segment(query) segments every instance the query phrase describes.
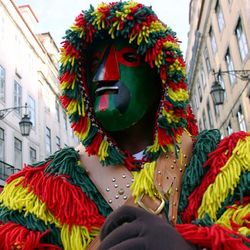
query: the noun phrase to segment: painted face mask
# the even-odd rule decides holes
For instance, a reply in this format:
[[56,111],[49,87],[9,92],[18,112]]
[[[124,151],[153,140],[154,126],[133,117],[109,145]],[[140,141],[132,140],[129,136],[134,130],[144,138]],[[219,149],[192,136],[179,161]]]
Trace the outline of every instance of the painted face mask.
[[136,49],[123,40],[117,40],[106,42],[102,41],[92,48],[89,59],[91,63],[91,76],[88,77],[91,97],[93,102],[94,110],[97,119],[107,131],[122,131],[137,123],[147,112],[150,109],[154,102],[157,89],[154,85],[156,84],[156,78],[154,73],[138,54],[137,55]]

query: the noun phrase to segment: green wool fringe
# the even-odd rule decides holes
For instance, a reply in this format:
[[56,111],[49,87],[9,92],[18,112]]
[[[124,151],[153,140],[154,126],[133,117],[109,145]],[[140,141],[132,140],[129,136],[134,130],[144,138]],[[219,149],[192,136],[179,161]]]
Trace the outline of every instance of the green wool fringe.
[[219,130],[213,129],[215,130],[204,130],[198,135],[197,139],[193,148],[192,157],[187,167],[183,177],[182,185],[182,189],[180,197],[179,212],[183,211],[187,204],[188,203],[187,198],[200,183],[203,177],[208,170],[208,167],[203,169],[203,165],[206,161],[209,153],[215,150],[220,140],[221,136]]
[[229,206],[233,204],[237,201],[238,201],[241,203],[243,203],[243,199],[244,195],[245,197],[249,196],[250,192],[250,172],[246,172],[248,173],[244,173],[240,176],[240,180],[239,183],[236,188],[233,194],[230,194],[229,192],[228,196],[223,203],[221,208],[218,210],[217,214],[217,218],[220,218],[227,208],[227,206]]
[[79,165],[80,157],[78,153],[74,148],[68,147],[56,152],[51,158],[53,159],[48,166],[45,171],[46,173],[56,175],[65,175],[69,176],[68,181],[72,184],[80,187],[83,191],[96,205],[100,213],[106,218],[112,211],[110,207],[99,192],[88,176],[84,168]]
[[26,213],[10,210],[6,207],[2,206],[1,208],[0,206],[0,220],[4,223],[12,222],[23,226],[30,230],[35,231],[45,232],[46,230],[50,231],[41,239],[43,243],[53,244],[58,246],[61,247],[63,246],[61,240],[60,234],[60,230],[56,228],[54,224],[46,224],[41,220],[38,219],[35,215],[31,214],[23,215]]

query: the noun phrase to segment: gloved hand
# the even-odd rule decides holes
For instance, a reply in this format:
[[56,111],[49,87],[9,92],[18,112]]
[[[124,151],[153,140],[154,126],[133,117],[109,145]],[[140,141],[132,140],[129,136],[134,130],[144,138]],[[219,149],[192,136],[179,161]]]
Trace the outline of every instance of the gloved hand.
[[129,206],[123,206],[112,213],[107,219],[101,231],[101,243],[97,250],[108,250],[106,249],[115,250],[193,250],[197,248],[186,242],[178,232],[170,225],[165,221],[154,215],[149,213],[142,209]]

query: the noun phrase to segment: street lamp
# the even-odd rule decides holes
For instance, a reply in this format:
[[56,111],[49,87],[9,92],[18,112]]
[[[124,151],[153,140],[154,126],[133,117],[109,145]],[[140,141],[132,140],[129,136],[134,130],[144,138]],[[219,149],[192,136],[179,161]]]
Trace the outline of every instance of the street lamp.
[[223,71],[215,72],[213,69],[213,75],[214,73],[215,80],[212,85],[210,93],[212,97],[213,101],[215,105],[220,105],[224,103],[224,94],[225,90],[221,85],[219,81],[219,75],[225,74],[229,74],[233,75],[238,78],[244,81],[250,81],[250,70],[239,70]]
[[8,114],[14,110],[17,110],[25,108],[25,113],[20,122],[19,121],[19,125],[22,136],[29,136],[31,130],[32,124],[32,123],[28,114],[27,113],[27,109],[28,107],[26,102],[25,105],[26,106],[21,106],[8,108],[0,110],[0,120],[4,119]]

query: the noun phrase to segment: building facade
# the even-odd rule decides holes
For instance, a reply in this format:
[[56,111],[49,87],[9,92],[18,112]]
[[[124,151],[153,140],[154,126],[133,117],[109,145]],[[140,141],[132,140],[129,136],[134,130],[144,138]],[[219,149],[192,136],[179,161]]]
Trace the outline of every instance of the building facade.
[[29,136],[25,137],[20,134],[19,122],[23,115],[24,109],[16,109],[9,113],[5,118],[0,120],[0,187],[3,186],[5,179],[14,172],[23,167],[23,164],[28,164],[42,160],[57,150],[66,146],[74,146],[79,143],[78,139],[74,136],[69,124],[67,117],[59,101],[58,64],[59,51],[49,32],[36,35],[35,30],[38,19],[29,5],[17,6],[14,0],[0,0],[0,116],[3,109],[22,106],[26,103],[28,104],[28,111],[33,125]]
[[[250,0],[190,0],[189,21],[190,26],[186,56],[189,88],[191,99],[191,104],[198,121],[199,130],[214,128],[219,128],[223,136],[229,135],[234,131],[243,130],[245,131],[250,130],[250,33]],[[225,99],[222,105],[214,105],[210,92],[212,85],[216,79],[225,90],[224,95]]]

